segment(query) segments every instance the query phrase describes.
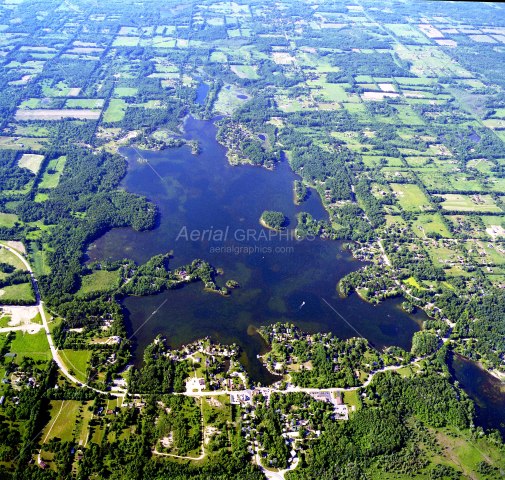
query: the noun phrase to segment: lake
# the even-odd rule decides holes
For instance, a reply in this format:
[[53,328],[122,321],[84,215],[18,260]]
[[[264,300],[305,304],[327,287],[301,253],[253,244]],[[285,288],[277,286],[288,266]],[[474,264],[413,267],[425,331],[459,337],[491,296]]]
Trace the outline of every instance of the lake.
[[[289,219],[288,231],[296,226],[296,214],[305,210],[318,219],[328,218],[316,191],[312,192],[307,201],[298,206],[293,202],[293,181],[298,178],[284,160],[272,171],[254,166],[230,166],[225,155],[227,151],[215,140],[216,128],[212,122],[189,118],[185,125],[185,138],[199,140],[202,152],[195,157],[187,146],[158,152],[142,152],[143,161],[135,149],[125,148],[120,152],[128,158],[129,170],[121,186],[129,191],[144,195],[157,204],[160,212],[159,225],[150,232],[135,232],[130,229],[115,229],[107,233],[92,245],[88,253],[90,260],[131,258],[138,262],[144,262],[154,255],[173,251],[172,267],[177,267],[200,257],[225,272],[216,279],[220,286],[230,279],[237,280],[241,286],[228,297],[203,291],[203,285],[198,283],[150,297],[131,297],[124,300],[129,331],[135,333],[135,362],[139,362],[143,350],[157,334],[166,335],[170,344],[175,347],[205,336],[224,343],[236,342],[244,350],[243,361],[253,379],[265,383],[273,379],[255,357],[266,347],[253,328],[279,321],[292,322],[308,332],[329,331],[342,338],[363,335],[378,348],[394,344],[409,350],[412,336],[425,317],[423,312],[413,315],[407,314],[400,309],[401,299],[389,300],[376,307],[364,302],[356,294],[344,299],[338,297],[336,286],[340,278],[363,265],[342,248],[342,242],[318,239],[299,241],[285,234],[280,235],[259,226],[259,218],[264,210],[281,210]],[[332,305],[342,317],[336,314],[326,302]]]

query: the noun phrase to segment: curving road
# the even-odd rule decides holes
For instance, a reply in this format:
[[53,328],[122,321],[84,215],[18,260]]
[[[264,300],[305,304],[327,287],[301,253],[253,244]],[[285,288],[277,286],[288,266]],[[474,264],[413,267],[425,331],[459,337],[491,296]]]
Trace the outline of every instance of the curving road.
[[[41,317],[43,326],[45,331],[51,353],[53,359],[64,376],[71,382],[80,386],[90,388],[98,393],[102,393],[106,394],[112,392],[105,392],[94,388],[85,383],[84,384],[69,372],[66,365],[62,360],[54,343],[53,338],[48,323],[40,293],[37,280],[31,267],[31,266],[24,256],[22,255],[16,250],[4,244],[0,245],[16,256],[23,264],[29,273],[36,300],[36,306]],[[115,396],[124,396],[124,394],[115,392]]]

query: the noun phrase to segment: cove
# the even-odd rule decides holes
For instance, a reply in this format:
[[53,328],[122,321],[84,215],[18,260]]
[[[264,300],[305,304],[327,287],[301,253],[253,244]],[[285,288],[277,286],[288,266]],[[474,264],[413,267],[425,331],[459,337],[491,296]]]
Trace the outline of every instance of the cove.
[[[187,146],[156,152],[142,152],[143,161],[135,149],[127,148],[120,151],[128,159],[129,169],[122,185],[126,190],[146,196],[158,205],[160,213],[159,224],[153,231],[135,232],[130,229],[113,229],[97,240],[87,252],[91,260],[131,258],[138,262],[144,262],[154,255],[174,251],[171,264],[174,268],[200,258],[223,270],[217,281],[220,286],[230,279],[238,280],[240,286],[229,298],[203,291],[203,285],[198,283],[150,297],[129,297],[123,302],[127,313],[127,326],[135,335],[134,359],[138,363],[145,347],[158,334],[166,335],[170,345],[176,346],[207,336],[224,343],[238,343],[244,352],[243,361],[253,380],[268,383],[273,379],[255,357],[266,348],[253,328],[276,322],[292,322],[308,332],[329,331],[342,338],[362,335],[378,348],[394,344],[409,350],[412,336],[426,316],[421,312],[413,316],[400,310],[401,299],[389,300],[376,307],[364,302],[355,294],[344,300],[337,295],[336,286],[340,278],[363,265],[342,248],[342,242],[318,239],[301,241],[278,235],[264,238],[270,232],[259,225],[259,218],[264,210],[280,210],[290,219],[288,229],[295,229],[297,212],[307,211],[317,219],[328,218],[316,191],[298,207],[293,201],[293,181],[298,178],[284,160],[273,171],[251,166],[230,166],[227,160],[225,148],[216,142],[216,128],[212,122],[189,118],[185,124],[185,139],[199,141],[202,152],[195,157]],[[207,234],[193,241],[180,233],[183,229],[190,231],[229,231],[224,241]],[[340,315],[336,314],[326,302],[332,305]]]
[[459,381],[460,385],[475,403],[476,407],[476,424],[485,429],[493,428],[499,430],[505,436],[505,383],[487,372],[476,363],[469,359],[457,354],[451,354],[449,358],[449,367],[451,374],[455,380]]

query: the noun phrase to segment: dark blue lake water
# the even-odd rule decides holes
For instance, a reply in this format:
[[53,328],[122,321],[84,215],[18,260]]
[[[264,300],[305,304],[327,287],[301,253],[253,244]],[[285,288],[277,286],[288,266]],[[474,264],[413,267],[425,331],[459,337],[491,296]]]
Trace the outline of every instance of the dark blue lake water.
[[[139,233],[128,229],[114,229],[95,242],[88,253],[91,259],[119,259],[128,257],[142,263],[155,254],[173,251],[172,266],[179,266],[200,257],[225,272],[217,281],[222,285],[230,278],[241,283],[229,298],[204,291],[201,283],[149,297],[130,297],[123,302],[128,312],[129,327],[133,333],[156,309],[157,313],[135,335],[137,360],[141,358],[143,349],[158,334],[167,335],[170,344],[175,346],[209,335],[220,342],[237,342],[245,352],[244,361],[253,379],[267,383],[271,378],[255,357],[265,347],[253,328],[279,321],[291,321],[308,331],[331,331],[344,338],[361,334],[379,348],[388,345],[398,345],[408,349],[414,332],[418,330],[424,314],[408,315],[401,310],[399,298],[374,307],[354,295],[346,299],[340,299],[335,288],[339,278],[363,265],[343,250],[340,242],[325,240],[301,241],[276,235],[268,239],[270,231],[258,225],[263,210],[280,210],[290,219],[289,229],[295,228],[297,212],[306,211],[319,219],[328,218],[316,191],[298,207],[293,203],[293,181],[298,178],[284,161],[273,171],[251,166],[230,166],[225,155],[226,151],[215,139],[216,130],[212,122],[189,119],[186,124],[186,138],[199,140],[202,148],[200,156],[192,155],[187,147],[157,152],[141,152],[148,162],[141,163],[135,149],[125,149],[122,153],[128,157],[129,171],[122,185],[129,191],[147,196],[160,207],[160,225],[152,231]],[[228,233],[225,241],[216,241],[215,233],[221,231]],[[190,240],[191,231],[208,231],[197,239]],[[344,322],[322,299],[332,304],[348,323]]]

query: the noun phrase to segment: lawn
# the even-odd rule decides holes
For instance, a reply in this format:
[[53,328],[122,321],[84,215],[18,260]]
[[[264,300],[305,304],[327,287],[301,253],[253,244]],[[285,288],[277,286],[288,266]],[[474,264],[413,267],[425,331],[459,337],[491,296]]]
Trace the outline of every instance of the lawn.
[[430,204],[429,200],[417,184],[398,184],[392,183],[390,185],[396,195],[396,197],[401,207],[404,211],[415,212],[420,212],[428,210],[432,208]]
[[66,156],[62,156],[55,159],[50,160],[39,184],[39,188],[55,188],[58,184],[66,162]]
[[10,351],[17,354],[17,359],[16,361],[18,364],[21,357],[29,357],[35,360],[49,360],[51,356],[47,339],[46,333],[43,329],[38,332],[39,333],[31,334],[17,330],[15,338],[12,342],[10,347]]
[[126,102],[122,99],[111,99],[109,103],[108,107],[104,114],[103,119],[104,123],[117,122],[121,121],[124,117],[127,107]]
[[403,281],[405,284],[416,288],[422,290],[426,289],[425,288],[424,289],[420,283],[413,277],[412,276]]
[[70,372],[76,376],[77,379],[83,383],[86,383],[87,379],[87,371],[89,363],[92,353],[90,350],[73,350],[65,349],[59,351],[61,359],[62,359],[69,369]]
[[343,403],[347,405],[348,405],[349,411],[349,412],[360,409],[359,408],[361,403],[359,397],[359,392],[357,391],[345,391],[343,397]]

